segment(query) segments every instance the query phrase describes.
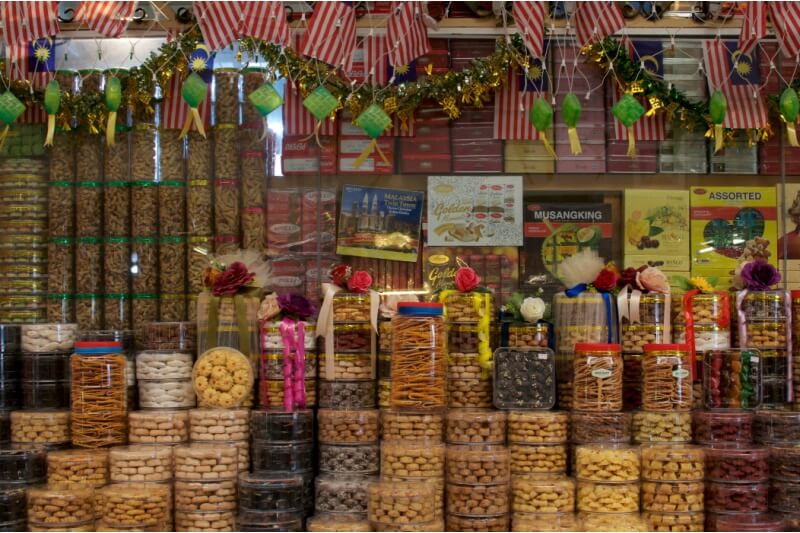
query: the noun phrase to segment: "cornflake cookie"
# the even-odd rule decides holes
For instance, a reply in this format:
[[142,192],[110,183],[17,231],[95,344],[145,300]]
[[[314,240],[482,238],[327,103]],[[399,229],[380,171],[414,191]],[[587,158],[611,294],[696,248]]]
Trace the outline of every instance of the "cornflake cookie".
[[393,525],[405,525],[427,523],[434,521],[435,517],[433,490],[433,484],[425,481],[409,482],[383,482],[372,483],[368,489],[368,518],[370,522],[384,526]]
[[381,413],[381,421],[382,439],[387,440],[419,440],[441,442],[444,422],[443,412],[410,411],[389,409],[383,409]]
[[639,483],[600,483],[579,481],[577,488],[577,505],[578,511],[583,511],[607,513],[614,513],[635,512],[639,510]]
[[480,446],[462,445],[460,446],[448,446],[447,451],[446,478],[448,482],[471,484],[490,484],[505,483],[509,481],[510,473],[510,463],[511,457],[508,448],[501,446]]
[[638,448],[626,446],[607,446],[599,445],[584,445],[577,447],[575,454],[576,478],[584,480],[613,482],[638,481],[640,476],[640,457]]
[[254,377],[252,366],[247,357],[238,350],[225,347],[219,347],[208,350],[200,356],[194,366],[193,373],[193,381],[195,393],[202,404],[211,407],[229,408],[241,405],[250,396]]

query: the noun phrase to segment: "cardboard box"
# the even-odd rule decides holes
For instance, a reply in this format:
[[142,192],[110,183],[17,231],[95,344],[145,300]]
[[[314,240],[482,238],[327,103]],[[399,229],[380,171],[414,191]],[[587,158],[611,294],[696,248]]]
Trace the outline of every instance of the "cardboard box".
[[462,261],[474,269],[482,279],[482,283],[493,290],[495,294],[494,303],[497,308],[518,290],[519,280],[519,247],[437,247],[423,246],[423,257],[424,283],[427,290],[432,291],[444,288],[452,288],[454,277],[459,265],[458,260]]
[[606,162],[603,158],[597,157],[572,156],[562,158],[559,155],[559,159],[555,163],[555,172],[562,174],[601,174],[606,172]]
[[422,154],[404,155],[400,160],[400,169],[401,173],[415,174],[438,173],[451,173],[451,158],[450,154],[431,154]]
[[[785,183],[785,199],[783,195],[783,188],[780,183],[776,185],[776,197],[778,198],[779,238],[777,242],[778,259],[784,259],[784,245],[787,249],[786,258],[786,266],[789,272],[800,271],[800,183]],[[779,266],[783,268],[782,261]]]
[[365,135],[361,136],[341,136],[339,140],[339,148],[338,169],[339,173],[358,174],[392,174],[394,169],[394,138],[382,138],[378,140],[378,146],[386,158],[387,162],[374,150],[364,161],[360,167],[355,168],[355,162],[364,149],[369,146],[371,139]]
[[713,143],[709,143],[710,173],[715,174],[756,174],[758,170],[758,151],[756,146],[748,147],[745,140],[739,139],[719,152],[715,154]]
[[503,173],[503,163],[500,157],[493,158],[491,157],[456,157],[452,159],[453,172],[460,173]]
[[701,276],[707,278],[716,278],[717,282],[715,285],[715,289],[721,291],[727,291],[732,287],[733,281],[733,276],[734,272],[733,269],[709,269],[692,267],[691,276]]
[[336,174],[336,156],[337,152],[336,137],[332,136],[319,136],[321,147],[318,146],[315,138],[308,139],[304,136],[287,136],[283,138],[282,153],[282,171],[284,175],[308,175],[320,173],[325,174]]
[[663,271],[689,271],[691,268],[691,262],[688,254],[684,256],[665,256],[659,257],[651,255],[625,255],[623,263],[625,268],[632,267],[637,268],[645,265],[657,267]]
[[552,157],[549,155],[544,146],[540,141],[506,141],[504,147],[505,160],[552,160]]
[[624,257],[635,256],[649,260],[660,260],[676,266],[669,270],[690,270],[689,190],[680,190],[626,189],[624,193]]
[[612,173],[653,173],[657,172],[657,162],[658,142],[654,141],[636,141],[636,158],[632,158],[627,155],[628,145],[627,139],[624,141],[609,141],[607,147],[607,172]]
[[732,271],[741,260],[760,255],[775,265],[777,260],[777,219],[776,196],[774,187],[691,187],[690,192],[690,215],[692,270],[721,270]]
[[552,158],[548,159],[541,159],[537,160],[531,159],[510,159],[506,158],[504,164],[506,173],[517,174],[552,174],[555,170],[555,162]]
[[400,138],[400,149],[401,157],[405,157],[419,155],[449,155],[451,151],[450,148],[449,137],[433,138],[427,138],[419,139],[411,137]]
[[490,158],[495,159],[501,162],[503,154],[503,142],[500,140],[482,141],[462,140],[452,141],[452,153],[455,158],[463,157],[474,158]]

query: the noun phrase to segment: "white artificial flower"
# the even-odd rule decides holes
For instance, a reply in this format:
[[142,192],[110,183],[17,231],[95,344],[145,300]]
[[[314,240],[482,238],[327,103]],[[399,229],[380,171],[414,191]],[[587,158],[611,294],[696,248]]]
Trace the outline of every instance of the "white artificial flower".
[[535,297],[526,297],[520,307],[520,311],[525,321],[533,323],[543,318],[546,308],[546,304],[541,298]]

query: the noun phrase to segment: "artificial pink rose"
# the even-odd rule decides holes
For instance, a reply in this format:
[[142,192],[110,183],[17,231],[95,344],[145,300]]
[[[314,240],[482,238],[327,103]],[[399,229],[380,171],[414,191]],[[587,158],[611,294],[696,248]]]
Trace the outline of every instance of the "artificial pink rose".
[[644,289],[653,292],[666,294],[670,292],[669,282],[667,277],[659,268],[649,267],[649,266],[637,274],[637,283]]
[[256,317],[261,321],[267,321],[277,316],[282,311],[278,303],[278,296],[274,293],[270,293],[265,296],[261,303]]
[[330,272],[330,276],[333,283],[338,286],[343,287],[346,285],[347,281],[351,274],[351,270],[350,266],[343,264],[339,264],[331,268]]
[[647,268],[647,265],[637,268],[629,267],[623,270],[618,280],[617,285],[621,289],[629,285],[634,289],[642,289],[644,288],[638,285],[638,277],[641,272]]
[[347,289],[353,292],[363,293],[369,291],[373,281],[371,275],[365,271],[354,271],[347,281]]
[[462,267],[455,273],[455,285],[458,291],[463,292],[469,292],[476,288],[480,283],[481,279],[473,269],[469,267]]
[[248,271],[247,267],[242,263],[237,261],[228,266],[217,278],[212,291],[215,296],[228,296],[235,295],[239,290],[253,281],[256,275]]

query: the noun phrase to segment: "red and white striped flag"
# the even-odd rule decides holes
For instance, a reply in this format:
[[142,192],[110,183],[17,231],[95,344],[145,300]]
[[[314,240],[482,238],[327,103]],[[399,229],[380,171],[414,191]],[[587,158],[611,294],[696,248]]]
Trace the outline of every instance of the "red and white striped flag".
[[242,2],[241,25],[239,31],[241,35],[250,37],[286,47],[290,45],[290,32],[283,1],[253,1],[251,2]]
[[506,84],[500,90],[496,92],[494,112],[494,127],[493,138],[507,140],[538,140],[540,135],[528,117],[538,93],[535,89],[530,88],[523,74],[517,69],[512,69],[508,76]]
[[421,2],[405,1],[403,2],[393,2],[392,10],[387,23],[386,45],[389,51],[390,62],[394,66],[403,66],[408,65],[414,60],[430,51],[430,44],[423,18]]
[[342,66],[347,70],[351,68],[352,53],[356,43],[356,22],[354,8],[342,1],[334,0],[332,1],[318,2],[310,21],[308,29],[308,37],[301,51],[303,55],[313,58],[336,67]]
[[373,34],[358,39],[357,44],[352,53],[350,69],[343,72],[344,76],[349,80],[358,83],[366,82],[384,85],[389,81],[388,59],[385,39],[383,35],[379,36]]
[[521,0],[513,3],[513,13],[516,24],[524,42],[531,55],[535,57],[542,57],[543,53],[544,27],[544,23],[545,9],[544,2],[538,1]]
[[792,2],[766,2],[773,28],[782,50],[785,57],[795,59],[800,53],[800,2],[790,1]]
[[758,55],[736,54],[735,60],[733,55],[737,50],[737,41],[705,40],[704,47],[704,57],[710,93],[721,90],[727,100],[727,111],[722,127],[739,129],[764,127],[768,121],[766,105],[763,96],[759,91],[760,77],[758,62]]
[[242,11],[239,1],[199,1],[194,3],[197,10],[196,17],[206,45],[213,51],[227,46],[234,41],[237,37]]
[[0,2],[0,19],[3,23],[4,37],[5,43],[10,44],[14,43],[19,44],[33,41],[40,38],[49,37],[59,34],[58,17],[58,1],[13,1],[9,0]]
[[[656,62],[654,71],[656,75],[663,75],[663,49],[660,42],[654,41],[638,42],[638,51],[637,44],[627,37],[623,37],[620,41],[625,47],[632,62],[642,64],[649,69],[653,68],[652,61]],[[657,141],[666,140],[666,118],[664,113],[657,113],[651,116],[643,115],[632,125],[634,139],[640,141]],[[612,115],[614,123],[615,140],[628,140],[628,129]],[[616,104],[622,96],[622,91],[615,85],[611,91],[612,107]],[[639,99],[644,108],[649,111],[651,107],[649,102]]]
[[582,1],[576,3],[573,19],[577,43],[581,47],[587,44],[600,41],[606,37],[622,29],[625,25],[623,16],[615,1]]
[[83,1],[79,7],[76,16],[77,20],[85,24],[94,31],[106,37],[113,38],[119,37],[126,29],[135,12],[137,5],[137,1]]
[[750,53],[759,40],[763,38],[766,34],[767,28],[767,2],[751,1],[747,4],[739,37],[738,46],[743,53]]
[[[317,120],[303,105],[303,98],[299,90],[288,79],[285,88],[283,111],[284,131],[284,136],[299,136],[312,135],[315,131]],[[321,127],[319,131],[319,135],[335,135],[337,128],[336,122],[326,118],[322,123]]]

